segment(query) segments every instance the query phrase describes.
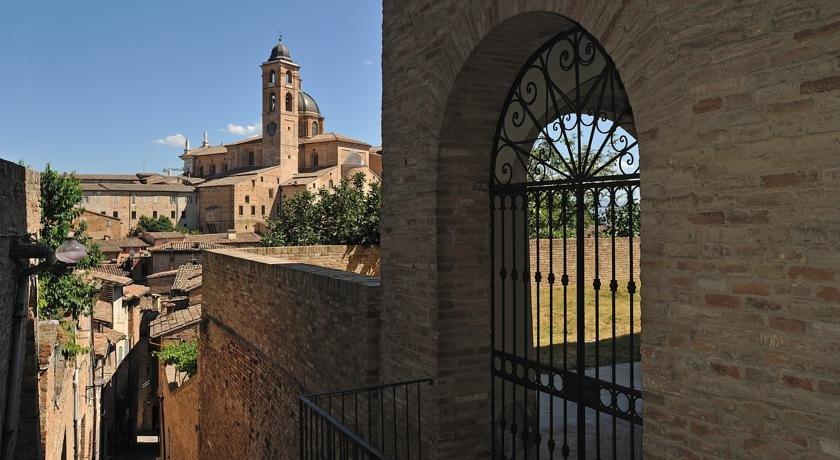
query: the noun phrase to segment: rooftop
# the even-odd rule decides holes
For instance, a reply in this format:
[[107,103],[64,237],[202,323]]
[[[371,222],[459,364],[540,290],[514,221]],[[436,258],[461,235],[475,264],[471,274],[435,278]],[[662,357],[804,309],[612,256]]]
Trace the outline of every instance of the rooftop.
[[236,232],[235,238],[229,238],[228,233],[212,233],[204,234],[186,235],[185,242],[200,242],[221,244],[248,243],[258,243],[263,239],[259,234],[252,232]]
[[180,241],[176,242],[171,242],[151,248],[149,252],[174,252],[195,251],[209,249],[223,248],[224,246],[216,243],[200,242],[195,241],[191,242],[185,241]]
[[174,291],[190,291],[201,285],[202,271],[202,265],[198,264],[183,264],[178,269],[171,290]]
[[199,156],[220,154],[227,153],[227,148],[223,145],[206,145],[208,146],[203,146],[193,149],[188,150],[188,151],[180,156],[181,158],[195,156]]
[[179,192],[185,193],[194,191],[194,186],[177,183],[152,184],[136,183],[84,183],[79,184],[83,192],[105,192],[109,191],[114,192]]
[[134,282],[131,278],[126,277],[98,271],[92,271],[91,276],[100,280],[111,283],[118,284],[126,286]]
[[197,187],[206,187],[230,185],[236,184],[250,179],[263,173],[276,168],[280,166],[270,166],[268,167],[253,167],[241,168],[227,172],[227,173],[214,176],[210,178],[204,183],[197,185]]
[[130,273],[126,270],[122,268],[122,264],[110,263],[106,263],[95,267],[92,270],[94,271],[108,274],[123,277],[128,277]]
[[371,147],[369,143],[337,133],[322,133],[303,140],[302,139],[301,144],[306,144],[328,142],[335,141],[354,144],[364,146],[369,149]]
[[202,318],[202,312],[201,303],[187,308],[175,311],[169,314],[160,316],[150,323],[150,337],[155,338],[167,335],[178,331],[185,328],[199,323]]
[[123,292],[123,296],[128,299],[135,298],[139,298],[150,292],[150,287],[138,284],[132,284],[124,287]]

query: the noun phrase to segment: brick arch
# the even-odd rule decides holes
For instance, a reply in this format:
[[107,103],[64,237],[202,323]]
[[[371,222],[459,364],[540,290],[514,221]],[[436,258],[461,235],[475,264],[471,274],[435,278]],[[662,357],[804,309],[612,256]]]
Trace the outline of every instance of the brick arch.
[[[593,34],[605,29],[603,17],[619,17],[622,12],[613,1],[583,17],[563,13],[569,6],[550,2],[525,8],[518,2],[498,2],[488,8],[473,1],[454,21],[464,33],[452,34],[442,45],[441,58],[436,61],[431,85],[447,89],[435,92],[427,120],[438,120],[440,125],[427,127],[433,132],[427,139],[436,141],[434,171],[434,260],[427,260],[435,269],[434,283],[428,295],[435,308],[429,310],[431,322],[418,321],[411,327],[422,326],[434,340],[428,344],[428,352],[412,365],[425,375],[435,375],[437,401],[432,429],[436,431],[440,458],[486,458],[490,449],[489,370],[489,331],[490,265],[489,204],[485,187],[490,173],[492,144],[502,104],[522,65],[547,40],[574,24],[568,18],[594,28]],[[407,376],[419,373],[399,364],[390,365],[384,355],[384,374]],[[387,228],[383,243],[383,262],[389,256]],[[388,275],[385,269],[382,280],[387,283]],[[394,292],[386,289],[386,298]]]

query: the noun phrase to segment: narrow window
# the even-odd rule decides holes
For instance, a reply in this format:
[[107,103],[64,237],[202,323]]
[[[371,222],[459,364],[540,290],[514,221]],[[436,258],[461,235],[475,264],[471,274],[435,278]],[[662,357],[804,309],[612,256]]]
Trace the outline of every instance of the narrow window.
[[90,197],[88,196],[84,196],[84,201],[85,203],[89,203],[90,201]]
[[251,167],[252,166],[255,164],[255,155],[253,151],[250,151],[248,154],[248,163]]
[[269,188],[268,193],[269,198],[273,198],[274,194],[274,189],[270,189]]
[[118,218],[118,211],[113,211],[112,215],[114,218]]
[[264,182],[264,177],[262,176],[260,176],[260,182]]
[[251,215],[256,215],[256,206],[251,206]]
[[201,166],[199,168],[199,176],[204,176],[204,168],[205,167]]
[[272,70],[269,72],[269,76],[268,80],[271,85],[275,84],[276,80],[276,74],[274,70]]
[[210,167],[210,176],[215,175],[216,171],[216,167],[215,164],[212,164]]
[[158,213],[157,211],[153,211],[153,218],[157,218],[158,217]]
[[329,186],[330,188],[334,188],[334,182],[331,178],[329,181]]
[[314,121],[312,124],[312,134],[313,136],[319,134],[319,125],[317,121]]
[[286,111],[291,112],[292,110],[292,106],[293,98],[291,94],[292,93],[287,93],[285,99],[285,107]]
[[172,210],[174,211],[171,211],[170,216],[171,214],[171,219],[175,219],[176,217],[176,211]]
[[265,216],[265,205],[261,205],[261,215]]
[[286,84],[288,85],[292,85],[293,80],[291,71],[288,71],[287,69],[286,76]]
[[131,211],[131,219],[134,220],[136,219],[136,211]]
[[177,201],[177,197],[175,195],[171,195],[173,196],[170,196],[170,203],[174,205]]
[[239,206],[238,212],[240,216],[243,215],[243,206]]
[[223,163],[222,167],[222,171],[225,172],[228,170],[227,164],[225,163]]
[[182,210],[181,213],[181,219],[185,219],[186,216],[185,211],[186,210]]
[[256,187],[255,186],[256,181],[252,179],[252,187]]
[[101,211],[102,216],[103,215],[106,215],[106,211]]
[[318,154],[313,152],[312,162],[312,166],[315,168],[319,167],[318,166]]
[[273,93],[271,93],[270,96],[269,108],[269,112],[274,112],[276,109],[276,95]]
[[305,137],[307,137],[307,128],[306,130],[307,125],[306,122],[301,122],[299,126],[299,132],[300,136]]
[[248,195],[245,196],[245,201],[246,203],[250,203],[250,196]]

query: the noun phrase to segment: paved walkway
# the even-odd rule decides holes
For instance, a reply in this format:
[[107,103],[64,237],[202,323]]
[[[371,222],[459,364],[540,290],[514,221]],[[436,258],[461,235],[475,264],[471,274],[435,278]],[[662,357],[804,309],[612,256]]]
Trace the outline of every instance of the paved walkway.
[[137,443],[133,448],[127,449],[122,449],[119,454],[113,457],[114,460],[156,460],[158,453],[158,438],[155,436],[138,436]]

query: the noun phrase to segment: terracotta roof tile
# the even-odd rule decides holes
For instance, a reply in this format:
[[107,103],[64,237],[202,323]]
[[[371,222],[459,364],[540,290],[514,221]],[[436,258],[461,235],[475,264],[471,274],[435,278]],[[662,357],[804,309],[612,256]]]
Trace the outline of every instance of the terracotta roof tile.
[[126,298],[138,298],[143,296],[148,293],[151,289],[147,286],[138,284],[134,284],[123,287],[123,296]]
[[130,278],[97,271],[92,271],[91,276],[100,280],[111,283],[118,284],[126,286],[131,284],[134,281]]
[[116,276],[124,277],[128,277],[130,273],[122,268],[120,264],[101,264],[101,265],[94,267],[93,271],[104,273]]
[[195,251],[207,249],[215,249],[222,248],[225,246],[213,243],[179,241],[181,242],[171,242],[148,249],[152,252],[174,252]]
[[188,308],[176,311],[169,314],[160,316],[150,323],[150,337],[154,338],[164,336],[182,329],[199,323],[202,318],[201,305],[197,304]]

